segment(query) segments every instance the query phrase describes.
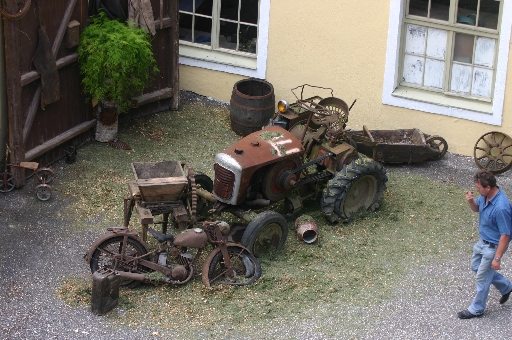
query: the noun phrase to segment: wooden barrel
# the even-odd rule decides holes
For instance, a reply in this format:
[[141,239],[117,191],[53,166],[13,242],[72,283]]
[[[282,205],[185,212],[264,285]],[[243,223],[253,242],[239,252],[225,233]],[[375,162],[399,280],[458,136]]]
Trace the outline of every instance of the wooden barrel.
[[233,88],[230,104],[230,113],[231,127],[234,132],[240,135],[245,136],[251,133],[262,129],[263,126],[268,124],[275,112],[275,98],[273,86],[268,82],[263,80],[252,78],[237,81]]

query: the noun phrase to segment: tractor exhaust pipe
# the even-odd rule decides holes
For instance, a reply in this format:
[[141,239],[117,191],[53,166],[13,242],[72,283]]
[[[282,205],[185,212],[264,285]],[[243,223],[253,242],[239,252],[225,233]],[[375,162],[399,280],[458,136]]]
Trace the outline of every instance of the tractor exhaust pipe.
[[248,201],[244,201],[243,204],[251,208],[260,208],[269,206],[271,202],[269,201],[271,200],[263,199],[254,199],[256,200]]

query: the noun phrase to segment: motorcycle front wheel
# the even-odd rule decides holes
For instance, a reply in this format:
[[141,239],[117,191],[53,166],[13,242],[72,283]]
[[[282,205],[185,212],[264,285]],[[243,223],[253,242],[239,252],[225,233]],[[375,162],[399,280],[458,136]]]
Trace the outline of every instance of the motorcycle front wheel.
[[[141,272],[147,272],[148,270],[141,267],[133,268],[133,264],[127,262],[119,261],[117,255],[121,253],[123,242],[123,236],[119,236],[110,238],[101,243],[93,252],[90,263],[91,272],[93,273],[102,268],[109,268],[118,271]],[[125,255],[136,257],[139,257],[147,253],[146,248],[138,241],[129,237],[127,240]],[[122,279],[121,284],[123,286],[129,286],[130,288],[134,288],[140,284],[141,282],[127,279]]]
[[223,255],[219,247],[210,254],[214,256],[208,256],[203,265],[202,276],[203,283],[208,287],[220,284],[233,285],[252,285],[257,279],[261,277],[261,266],[257,259],[254,256],[241,246],[230,246],[227,248],[232,267],[232,276],[230,277],[228,267],[227,269]]

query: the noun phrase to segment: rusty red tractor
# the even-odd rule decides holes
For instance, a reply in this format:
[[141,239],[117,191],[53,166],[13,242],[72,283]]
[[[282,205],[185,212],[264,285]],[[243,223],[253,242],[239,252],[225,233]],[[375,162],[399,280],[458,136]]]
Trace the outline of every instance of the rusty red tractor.
[[[267,210],[254,216],[250,211],[262,209],[280,201],[284,203],[285,215],[293,216],[301,209],[304,199],[320,199],[321,208],[327,220],[332,223],[349,221],[358,210],[363,209],[372,211],[378,208],[386,188],[387,173],[380,163],[361,157],[344,132],[350,108],[344,101],[333,96],[332,89],[306,85],[291,89],[297,100],[292,104],[282,101],[278,101],[278,111],[264,129],[251,133],[216,155],[214,169],[213,193],[198,189],[198,195],[203,199],[214,203],[213,207],[216,212],[230,212],[249,222],[242,232],[241,243],[257,256],[273,247],[279,250],[283,248],[288,232],[287,222],[284,215],[272,210]],[[331,96],[325,98],[314,96],[303,99],[304,90],[310,88],[330,91]]]

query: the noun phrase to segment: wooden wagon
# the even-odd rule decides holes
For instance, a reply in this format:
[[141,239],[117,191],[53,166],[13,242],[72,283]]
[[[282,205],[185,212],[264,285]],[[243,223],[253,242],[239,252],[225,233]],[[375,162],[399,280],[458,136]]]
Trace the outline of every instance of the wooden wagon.
[[377,130],[370,130],[364,125],[362,131],[346,131],[347,137],[353,141],[357,146],[357,151],[379,162],[392,163],[408,163],[419,162],[429,160],[439,160],[444,156],[448,148],[447,142],[441,136],[431,136],[423,133],[417,129]]

